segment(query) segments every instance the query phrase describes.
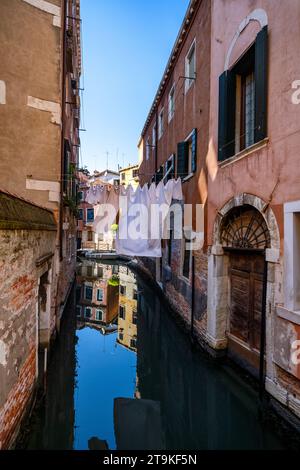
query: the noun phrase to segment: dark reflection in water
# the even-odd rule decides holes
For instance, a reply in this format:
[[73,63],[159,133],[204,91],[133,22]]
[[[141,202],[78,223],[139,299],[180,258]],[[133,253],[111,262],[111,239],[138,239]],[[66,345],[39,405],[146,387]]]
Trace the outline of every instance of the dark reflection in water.
[[217,365],[203,354],[192,352],[188,340],[181,332],[152,290],[138,278],[125,266],[99,264],[86,261],[78,267],[77,286],[74,296],[68,307],[60,336],[50,365],[46,396],[42,406],[38,407],[29,424],[28,438],[23,441],[23,447],[34,449],[184,449],[275,449],[284,447],[274,430],[261,423],[258,417],[258,396],[229,366]]
[[74,396],[74,392],[76,377],[76,363],[75,359],[76,337],[76,317],[74,313],[75,309],[75,292],[70,297],[68,304],[68,310],[62,325],[61,334],[57,337],[51,359],[51,364],[48,371],[46,386],[47,390],[45,398],[41,405],[39,398],[36,408],[30,421],[23,428],[16,448],[69,450],[73,449],[75,417]]

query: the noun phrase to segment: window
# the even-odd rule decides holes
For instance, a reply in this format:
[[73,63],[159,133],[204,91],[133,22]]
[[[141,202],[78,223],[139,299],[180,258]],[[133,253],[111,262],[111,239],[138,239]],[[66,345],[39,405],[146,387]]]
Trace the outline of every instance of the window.
[[125,181],[126,177],[125,173],[122,173],[121,176],[121,180],[124,181]]
[[103,321],[103,311],[99,309],[97,309],[96,312],[96,320],[99,321]]
[[137,313],[138,312],[134,311],[132,313],[132,324],[136,325],[137,323]]
[[225,160],[237,153],[266,138],[267,134],[267,68],[268,34],[266,25],[257,35],[255,42],[233,67],[222,74],[219,79],[219,125],[218,148],[218,157],[219,161]]
[[93,291],[92,287],[86,286],[85,289],[85,299],[88,300],[92,300],[93,295]]
[[87,273],[87,277],[92,277],[93,275],[93,266],[89,265],[89,267],[88,265],[86,271]]
[[162,164],[157,171],[155,175],[155,181],[157,185],[163,178],[164,176],[164,167]]
[[150,154],[150,150],[151,146],[150,141],[150,137],[148,137],[146,143],[146,160],[149,160]]
[[159,114],[158,123],[158,138],[160,139],[162,137],[164,130],[164,109],[162,109]]
[[130,343],[130,347],[134,349],[136,349],[137,343],[137,339],[138,338],[134,337],[132,339],[131,337]]
[[185,74],[186,78],[185,83],[185,92],[187,92],[193,83],[196,77],[196,45],[195,40],[192,44],[188,53],[185,60]]
[[92,208],[88,209],[87,210],[87,222],[93,222],[94,220],[94,209]]
[[97,269],[97,275],[99,278],[103,278],[103,268],[102,266],[98,266]]
[[120,288],[120,294],[124,296],[126,295],[126,286],[121,285]]
[[71,154],[71,150],[69,142],[66,138],[64,141],[64,147],[63,172],[63,190],[67,195],[70,194],[70,170]]
[[82,287],[78,286],[76,288],[76,302],[80,302],[81,298],[81,288]]
[[79,209],[78,212],[78,220],[83,220],[83,209]]
[[185,141],[178,144],[177,157],[177,177],[181,177],[183,180],[189,176],[196,172],[197,166],[197,129],[194,129]]
[[138,178],[139,176],[139,170],[138,169],[134,169],[132,172],[132,177],[134,178]]
[[136,289],[134,289],[133,292],[133,300],[138,300],[138,294]]
[[187,246],[190,242],[191,241],[187,240],[184,236],[182,246],[183,247],[182,260],[182,276],[186,278],[187,279],[189,279],[190,275],[191,255],[191,250],[186,248],[188,247]]
[[285,244],[285,252],[284,256],[285,260],[285,308],[300,315],[300,201],[294,201],[284,204],[284,222]]
[[78,194],[78,200],[81,201],[83,200],[83,191],[79,191]]
[[122,341],[123,341],[124,337],[123,329],[122,332],[120,329],[119,336],[119,340]]
[[88,241],[91,242],[95,241],[94,240],[94,232],[90,230],[87,232],[88,237]]
[[166,182],[171,179],[175,177],[175,155],[173,154],[167,161],[165,165],[165,175],[167,175],[164,180]]
[[77,317],[81,317],[81,307],[80,306],[76,306],[76,315]]
[[169,94],[168,105],[168,122],[169,122],[173,119],[175,111],[175,85],[173,85],[171,89]]
[[125,312],[126,314],[125,310],[125,306],[120,305],[119,310],[119,316],[121,319],[125,319]]
[[113,265],[112,268],[112,273],[114,274],[118,274],[119,272],[119,266],[117,265]]
[[98,301],[102,302],[104,297],[103,289],[97,289],[97,301]]
[[254,77],[255,63],[255,49],[253,45],[248,52],[243,57],[234,68],[233,72],[235,75],[235,123],[235,146],[234,151],[236,153],[254,144],[255,112],[255,81]]
[[92,309],[89,307],[85,307],[85,317],[86,319],[90,319],[92,315]]
[[156,137],[157,127],[155,123],[152,129],[152,139],[153,151],[155,151],[156,141]]

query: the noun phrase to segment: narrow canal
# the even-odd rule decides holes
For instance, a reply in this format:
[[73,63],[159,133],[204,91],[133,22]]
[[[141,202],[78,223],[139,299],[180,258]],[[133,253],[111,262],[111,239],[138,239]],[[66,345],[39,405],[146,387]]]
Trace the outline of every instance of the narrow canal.
[[192,351],[188,338],[184,335],[151,289],[125,266],[102,264],[85,261],[78,266],[76,289],[70,301],[49,368],[45,396],[36,407],[19,443],[19,447],[30,449],[162,449],[202,450],[207,449],[281,449],[285,446],[270,424],[259,420],[259,400],[256,392],[229,366],[216,364],[204,354]]

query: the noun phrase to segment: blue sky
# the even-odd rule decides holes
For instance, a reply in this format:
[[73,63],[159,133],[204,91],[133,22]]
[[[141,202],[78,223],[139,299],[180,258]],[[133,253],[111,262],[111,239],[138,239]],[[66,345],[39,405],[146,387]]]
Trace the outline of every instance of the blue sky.
[[88,132],[81,132],[82,152],[82,162],[92,171],[96,168],[100,170],[106,168],[107,152],[109,152],[109,168],[116,169],[118,162],[121,166],[137,162],[137,143],[143,126],[189,2],[188,0],[81,0],[81,10],[83,34],[84,72],[84,90],[83,95],[84,125]]

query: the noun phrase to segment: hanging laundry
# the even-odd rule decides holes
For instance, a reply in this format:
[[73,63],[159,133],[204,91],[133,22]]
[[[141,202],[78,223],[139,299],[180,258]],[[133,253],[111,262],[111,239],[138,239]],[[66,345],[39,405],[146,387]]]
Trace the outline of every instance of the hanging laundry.
[[107,234],[111,231],[111,227],[116,221],[117,216],[119,209],[119,193],[118,188],[110,185],[108,186],[103,186],[97,187],[97,191],[92,191],[90,195],[89,200],[93,200],[97,201],[95,207],[95,216],[93,224],[93,229],[95,233],[103,235]]
[[116,250],[118,254],[133,256],[162,257],[161,243],[165,232],[166,222],[170,209],[173,200],[177,200],[182,201],[183,197],[182,192],[181,178],[176,180],[172,179],[168,181],[166,185],[161,180],[157,186],[153,182],[149,189],[147,184],[142,187],[138,186],[135,191],[131,184],[126,188],[122,185],[118,187],[107,185],[102,185],[91,187],[86,196],[86,201],[95,206],[95,219],[93,224],[93,228],[96,233],[103,235],[107,234],[111,230],[111,226],[115,223],[118,212],[119,216],[118,230],[116,240]]
[[104,204],[107,203],[108,196],[109,194],[107,185],[99,185],[95,186],[91,186],[88,191],[85,198],[86,202],[92,205],[100,204]]
[[158,258],[162,256],[161,242],[163,237],[165,224],[171,204],[173,199],[182,200],[182,194],[181,180],[169,180],[165,186],[162,181],[156,186],[153,182],[149,189],[146,184],[141,188],[139,185],[135,192],[130,185],[120,198],[120,210],[119,229],[116,241],[116,250],[118,254],[127,255],[127,256],[152,257]]

